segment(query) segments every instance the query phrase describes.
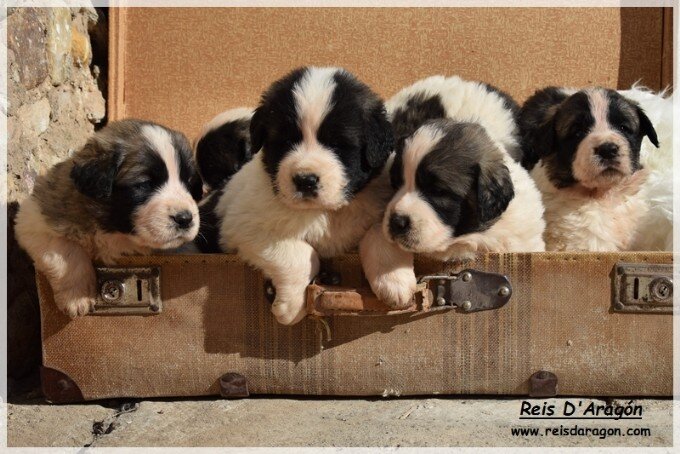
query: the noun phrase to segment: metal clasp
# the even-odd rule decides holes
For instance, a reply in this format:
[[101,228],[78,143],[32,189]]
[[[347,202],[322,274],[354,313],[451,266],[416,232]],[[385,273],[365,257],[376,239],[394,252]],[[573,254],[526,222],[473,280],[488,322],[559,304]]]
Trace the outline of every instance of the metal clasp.
[[98,294],[92,314],[97,315],[142,315],[157,314],[162,311],[162,302],[160,296],[160,267],[96,267]]
[[613,277],[613,299],[612,308],[614,312],[658,313],[673,314],[673,264],[622,263],[617,263]]
[[512,286],[507,276],[495,273],[484,272],[472,269],[467,269],[457,274],[448,276],[440,276],[434,275],[424,276],[420,279],[420,283],[425,283],[432,294],[433,303],[430,310],[434,310],[454,307],[460,311],[466,313],[497,309],[505,305],[512,295]]

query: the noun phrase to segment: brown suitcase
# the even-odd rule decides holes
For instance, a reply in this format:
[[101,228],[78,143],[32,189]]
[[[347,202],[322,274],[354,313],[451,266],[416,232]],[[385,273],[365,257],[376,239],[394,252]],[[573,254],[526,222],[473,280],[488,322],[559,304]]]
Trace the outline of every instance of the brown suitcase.
[[[475,287],[476,300],[463,290],[432,279],[430,302],[444,296],[446,306],[414,307],[412,313],[380,315],[357,306],[352,290],[325,301],[315,285],[309,288],[310,312],[321,313],[291,327],[278,325],[270,313],[265,282],[260,274],[231,255],[130,257],[125,266],[146,268],[125,284],[127,296],[114,303],[101,298],[96,314],[72,320],[57,311],[47,282],[39,276],[43,340],[43,391],[52,402],[121,397],[194,396],[207,395],[244,396],[250,393],[352,396],[388,395],[465,394],[636,396],[672,396],[672,278],[670,253],[581,254],[543,253],[537,254],[492,254],[479,257],[474,263],[448,264],[417,262],[417,274],[444,277],[457,272],[459,285]],[[357,256],[350,255],[327,262],[323,267],[341,275],[343,288],[364,287]],[[123,278],[106,272],[100,274],[100,288],[111,293],[112,283]],[[509,279],[510,301],[504,304],[502,275]],[[152,299],[153,283],[156,277],[160,282],[159,291]],[[493,302],[486,309],[478,312],[480,301]],[[488,271],[502,276],[478,274],[474,270]],[[137,279],[143,288],[138,296]]]
[[[465,264],[416,263],[419,275],[432,277],[409,313],[389,314],[367,292],[355,254],[328,261],[324,267],[341,275],[343,290],[316,285],[309,288],[309,318],[294,327],[279,326],[270,315],[266,285],[261,275],[231,255],[132,257],[120,264],[125,270],[99,270],[104,292],[98,313],[71,321],[57,311],[45,279],[38,276],[41,303],[44,393],[53,402],[125,397],[272,394],[337,395],[498,394],[525,395],[672,396],[672,317],[668,297],[672,290],[670,269],[671,253],[640,253],[610,254],[489,254]],[[195,136],[203,123],[225,108],[255,104],[265,86],[295,66],[306,64],[346,66],[385,97],[423,76],[442,73],[490,82],[522,101],[537,88],[551,84],[628,88],[636,80],[655,90],[671,84],[671,9],[653,8],[290,8],[258,9],[131,8],[110,10],[109,119],[132,117],[152,119]]]

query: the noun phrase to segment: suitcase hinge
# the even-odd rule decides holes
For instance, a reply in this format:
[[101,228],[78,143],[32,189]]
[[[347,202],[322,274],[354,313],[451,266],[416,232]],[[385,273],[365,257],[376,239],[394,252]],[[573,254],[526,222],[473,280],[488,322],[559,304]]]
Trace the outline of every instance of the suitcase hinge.
[[420,283],[425,283],[432,294],[433,303],[430,310],[444,309],[453,307],[466,313],[497,309],[505,305],[512,295],[512,286],[507,276],[495,273],[484,272],[472,269],[467,269],[457,274],[448,276],[425,276],[420,279]]

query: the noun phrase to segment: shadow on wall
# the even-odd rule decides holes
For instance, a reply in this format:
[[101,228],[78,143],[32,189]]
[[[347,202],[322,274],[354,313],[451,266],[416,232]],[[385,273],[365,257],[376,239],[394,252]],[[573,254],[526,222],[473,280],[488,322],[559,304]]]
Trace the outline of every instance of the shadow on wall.
[[662,70],[666,65],[672,65],[672,52],[666,56],[663,50],[664,44],[659,37],[663,34],[664,40],[668,39],[672,40],[672,30],[664,30],[664,26],[668,27],[668,21],[663,20],[666,13],[672,15],[672,11],[668,12],[661,8],[637,8],[623,7],[621,11],[621,33],[619,71],[617,85],[618,89],[628,89],[634,83],[639,81],[642,85],[654,90],[659,90],[672,83],[672,70],[667,81]]

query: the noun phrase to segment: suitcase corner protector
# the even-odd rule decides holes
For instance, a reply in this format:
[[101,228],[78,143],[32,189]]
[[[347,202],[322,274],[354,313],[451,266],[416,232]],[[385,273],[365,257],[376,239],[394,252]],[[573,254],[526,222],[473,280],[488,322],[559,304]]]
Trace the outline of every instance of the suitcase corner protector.
[[41,387],[43,394],[48,402],[57,404],[64,403],[70,403],[81,402],[85,400],[81,391],[76,382],[63,372],[46,366],[41,366],[40,372],[41,382]]

